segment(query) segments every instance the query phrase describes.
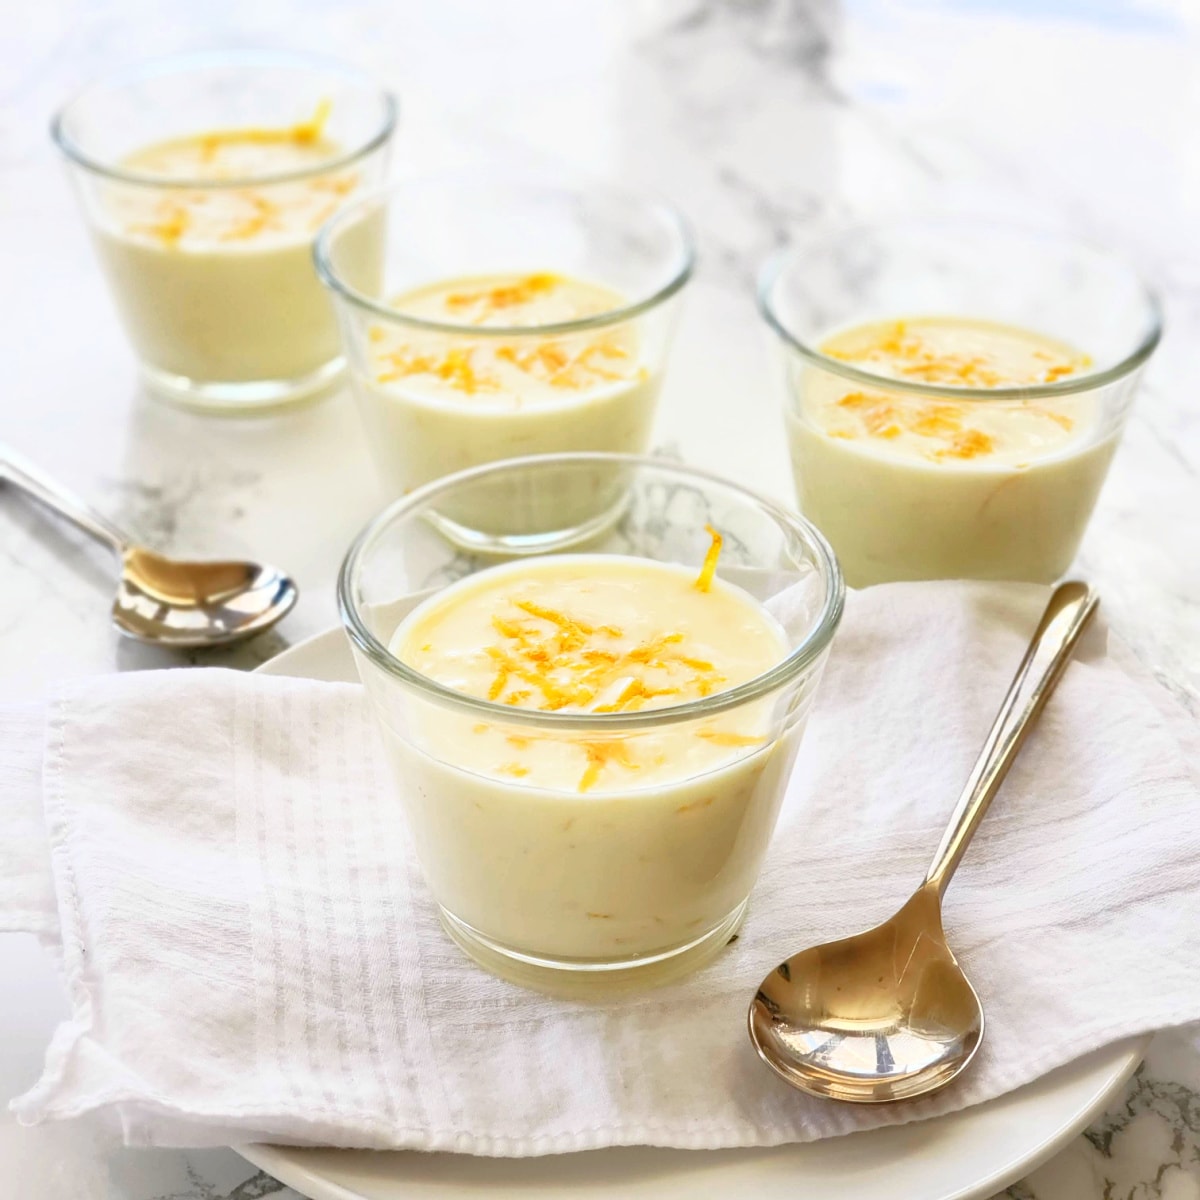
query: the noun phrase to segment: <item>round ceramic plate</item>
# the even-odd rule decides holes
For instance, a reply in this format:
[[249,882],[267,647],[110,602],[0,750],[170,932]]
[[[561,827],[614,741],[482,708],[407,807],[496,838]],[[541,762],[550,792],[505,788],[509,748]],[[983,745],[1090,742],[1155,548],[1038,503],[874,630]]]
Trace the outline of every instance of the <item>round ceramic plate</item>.
[[[985,1200],[1054,1154],[1098,1114],[1138,1067],[1149,1037],[1122,1042],[1094,1053],[1000,1099],[940,1118],[808,1144],[765,1149],[703,1152],[632,1148],[523,1159],[493,1159],[449,1154],[365,1152],[256,1145],[237,1148],[245,1158],[313,1200],[478,1200],[504,1193],[555,1200],[591,1195],[619,1195],[625,1200],[677,1200],[757,1194],[818,1197],[829,1200]],[[332,681],[353,681],[356,677],[347,641],[338,629],[295,646],[260,669],[267,673]]]

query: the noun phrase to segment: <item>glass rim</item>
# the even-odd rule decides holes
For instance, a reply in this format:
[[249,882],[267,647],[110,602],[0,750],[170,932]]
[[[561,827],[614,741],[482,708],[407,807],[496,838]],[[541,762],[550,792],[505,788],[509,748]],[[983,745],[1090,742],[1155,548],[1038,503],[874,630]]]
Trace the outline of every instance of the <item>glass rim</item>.
[[[396,94],[375,82],[369,75],[338,61],[315,55],[261,50],[225,50],[177,54],[144,61],[98,77],[83,85],[55,111],[50,123],[50,136],[64,157],[77,166],[114,181],[162,190],[214,190],[269,186],[324,176],[356,163],[385,144],[396,130],[400,106]],[[368,138],[351,149],[308,167],[218,179],[169,178],[149,172],[132,170],[89,154],[67,131],[66,124],[72,110],[96,88],[142,78],[178,73],[208,65],[271,65],[337,74],[346,80],[374,89],[382,105],[382,119]]]
[[[501,722],[564,730],[586,730],[610,733],[694,720],[745,705],[783,687],[807,671],[828,647],[844,612],[845,586],[838,560],[827,540],[809,521],[772,500],[714,472],[653,456],[594,452],[577,452],[503,459],[461,471],[429,483],[387,506],[359,533],[346,554],[338,574],[337,597],[342,626],[356,647],[375,665],[434,702]],[[470,695],[448,687],[403,663],[372,633],[363,620],[352,592],[364,555],[393,523],[438,495],[497,470],[573,463],[654,468],[717,484],[741,494],[802,540],[813,553],[827,588],[822,609],[799,644],[770,669],[737,686],[685,703],[623,713],[570,713],[525,709]]]
[[856,383],[879,390],[952,400],[977,402],[1044,399],[1096,390],[1126,377],[1148,360],[1163,336],[1163,307],[1158,293],[1127,259],[1092,241],[1048,229],[1000,221],[944,218],[882,222],[860,222],[838,228],[836,235],[839,239],[862,234],[925,229],[987,231],[1073,245],[1124,269],[1134,281],[1147,315],[1147,329],[1133,350],[1107,368],[1051,382],[990,388],[927,383],[902,379],[858,367],[825,354],[789,330],[777,313],[772,294],[785,269],[815,242],[785,247],[771,255],[758,273],[756,300],[760,314],[781,341],[812,365]]
[[312,248],[317,275],[335,295],[360,309],[395,324],[422,332],[485,339],[564,335],[613,326],[632,319],[660,305],[683,288],[693,274],[696,263],[695,239],[686,218],[672,204],[651,194],[626,191],[599,183],[576,188],[544,182],[535,178],[498,180],[501,184],[532,193],[556,193],[560,195],[575,195],[601,188],[638,203],[664,217],[676,240],[676,262],[667,281],[648,295],[616,308],[571,320],[519,326],[481,325],[428,319],[400,311],[356,289],[341,276],[332,262],[331,242],[341,228],[372,207],[385,204],[410,188],[463,181],[462,173],[447,173],[387,184],[361,196],[337,211],[321,228]]

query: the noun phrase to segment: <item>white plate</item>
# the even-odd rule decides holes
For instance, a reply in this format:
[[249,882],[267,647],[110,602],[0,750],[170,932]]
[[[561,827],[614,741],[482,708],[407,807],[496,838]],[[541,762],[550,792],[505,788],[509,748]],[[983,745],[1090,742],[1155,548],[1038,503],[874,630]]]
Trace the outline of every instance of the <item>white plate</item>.
[[[632,1148],[523,1159],[492,1159],[448,1154],[364,1152],[255,1145],[237,1148],[254,1164],[314,1200],[482,1200],[502,1192],[544,1200],[618,1194],[624,1200],[682,1200],[749,1195],[800,1196],[828,1200],[985,1200],[1053,1155],[1096,1116],[1138,1067],[1150,1039],[1146,1036],[1107,1047],[995,1101],[937,1119],[800,1145],[766,1149],[702,1152]],[[349,682],[356,677],[348,645],[341,630],[333,630],[293,647],[261,668],[265,673]]]

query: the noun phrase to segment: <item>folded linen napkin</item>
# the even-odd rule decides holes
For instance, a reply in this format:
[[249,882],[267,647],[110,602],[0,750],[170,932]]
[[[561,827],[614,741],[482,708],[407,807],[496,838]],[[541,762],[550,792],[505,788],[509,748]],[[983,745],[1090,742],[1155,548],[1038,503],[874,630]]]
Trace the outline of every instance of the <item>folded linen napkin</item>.
[[780,957],[811,942],[850,933],[891,913],[917,884],[1046,598],[1045,588],[906,583],[851,595],[770,854],[741,938],[698,975],[658,990],[604,1002],[561,1001],[520,990],[471,966],[442,933],[408,845],[360,688],[210,670],[115,676],[62,688],[40,721],[7,713],[0,742],[0,817],[11,834],[0,853],[0,927],[47,930],[58,924],[72,1014],[53,1039],[42,1080],[14,1106],[25,1122],[95,1113],[132,1144],[195,1146],[259,1140],[520,1156],[625,1144],[704,1148],[781,1144],[932,1116],[993,1098],[1107,1042],[1200,1018],[1200,865],[1194,723],[1113,660],[1098,629],[1086,639],[967,855],[946,900],[946,929],[988,1009],[988,1039],[968,1075],[937,1097],[870,1109],[811,1099],[789,1089],[757,1062],[744,1029],[753,987]]

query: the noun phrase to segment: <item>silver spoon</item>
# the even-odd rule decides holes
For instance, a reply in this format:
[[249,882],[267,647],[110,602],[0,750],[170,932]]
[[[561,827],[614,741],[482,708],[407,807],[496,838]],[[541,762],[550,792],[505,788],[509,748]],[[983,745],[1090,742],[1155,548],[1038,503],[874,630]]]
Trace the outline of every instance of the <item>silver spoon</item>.
[[763,1061],[791,1086],[818,1096],[864,1104],[913,1098],[945,1086],[965,1069],[983,1040],[984,1018],[981,1002],[944,939],[940,901],[959,861],[1062,672],[1099,600],[1085,583],[1068,582],[1055,590],[974,766],[923,884],[893,918],[863,933],[808,949],[787,959],[763,981],[749,1009],[749,1035]]
[[168,559],[135,544],[111,522],[8,450],[0,451],[0,481],[14,485],[113,551],[121,562],[122,574],[112,612],[113,622],[122,633],[148,643],[179,649],[230,645],[269,629],[292,609],[298,597],[298,589],[291,579],[273,567],[249,562],[182,562]]

